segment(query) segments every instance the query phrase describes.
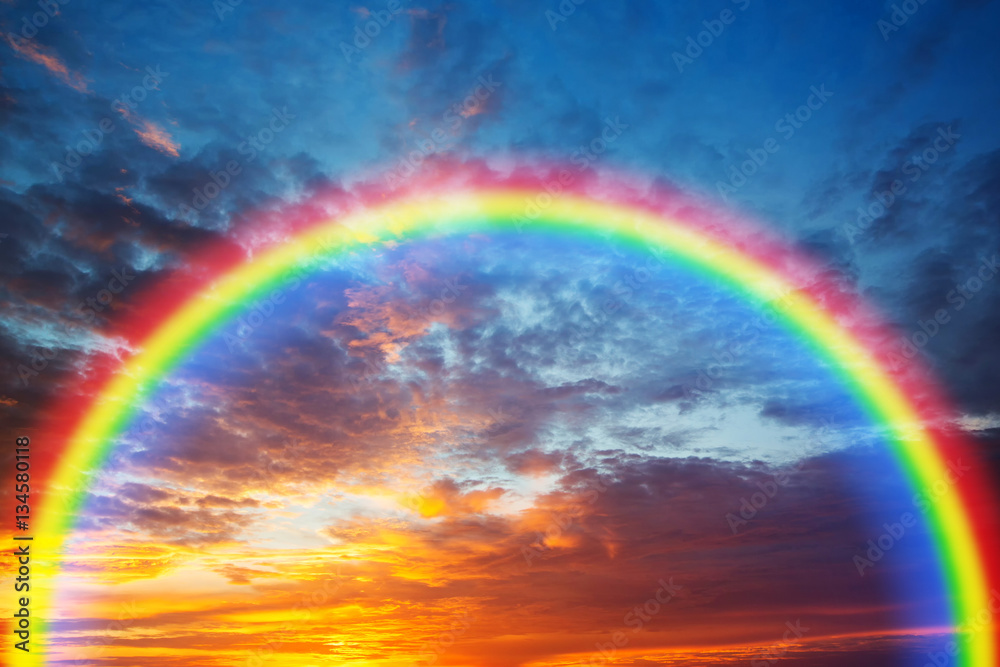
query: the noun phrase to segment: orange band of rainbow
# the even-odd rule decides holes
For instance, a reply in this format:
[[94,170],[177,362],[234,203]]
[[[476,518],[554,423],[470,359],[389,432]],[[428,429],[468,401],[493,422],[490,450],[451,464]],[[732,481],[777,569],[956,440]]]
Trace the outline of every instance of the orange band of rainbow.
[[[300,227],[288,240],[265,245],[251,257],[228,262],[219,270],[206,269],[193,277],[204,282],[157,318],[151,331],[147,321],[141,339],[131,341],[135,351],[122,361],[115,360],[89,384],[78,414],[64,424],[65,441],[53,461],[33,545],[34,619],[53,619],[53,590],[61,549],[85,498],[90,473],[100,469],[140,401],[188,352],[259,295],[315,268],[322,259],[383,244],[437,235],[518,231],[569,234],[600,234],[619,243],[652,249],[761,303],[781,294],[786,296],[772,303],[787,327],[796,332],[836,369],[875,422],[884,427],[900,464],[915,487],[928,488],[947,474],[948,456],[967,451],[954,439],[932,434],[930,422],[940,412],[931,385],[914,371],[892,373],[872,332],[884,332],[858,304],[832,292],[828,283],[807,283],[788,248],[776,253],[773,243],[746,236],[738,238],[708,222],[693,222],[682,212],[672,214],[636,203],[543,189],[538,182],[457,190],[443,195],[414,195],[333,217],[311,212],[320,221]],[[961,665],[993,665],[996,657],[995,623],[982,628],[982,610],[989,608],[986,541],[976,529],[976,513],[987,500],[987,485],[981,480],[963,480],[960,490],[940,498],[931,509],[929,519],[949,593]],[[45,664],[37,624],[32,651],[23,664]]]

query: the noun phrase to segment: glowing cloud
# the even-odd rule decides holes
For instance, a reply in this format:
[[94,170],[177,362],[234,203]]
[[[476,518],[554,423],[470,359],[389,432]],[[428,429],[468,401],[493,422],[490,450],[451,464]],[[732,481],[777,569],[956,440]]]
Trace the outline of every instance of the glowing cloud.
[[[361,185],[355,200],[317,198],[250,231],[254,246],[251,256],[230,245],[211,248],[189,265],[186,277],[174,276],[152,290],[117,333],[129,340],[134,353],[123,359],[100,359],[77,395],[52,408],[60,436],[46,445],[57,451],[33,547],[40,556],[35,569],[43,587],[35,595],[36,618],[48,618],[53,593],[43,585],[54,580],[59,552],[82,506],[90,472],[100,469],[141,399],[197,345],[253,300],[316,269],[324,259],[368,247],[442,235],[509,233],[599,236],[632,248],[642,248],[729,288],[755,304],[770,302],[782,322],[834,368],[872,419],[886,430],[899,464],[915,487],[927,488],[946,475],[950,459],[972,455],[958,438],[941,435],[934,427],[950,413],[927,375],[911,361],[900,370],[889,345],[892,336],[873,312],[817,269],[811,260],[733,214],[708,210],[674,194],[659,192],[637,179],[607,178],[575,183],[569,167],[499,176],[488,169],[446,169],[390,197]],[[973,633],[965,630],[988,605],[994,538],[985,534],[982,513],[993,507],[985,481],[971,472],[961,483],[960,492],[943,497],[931,509],[930,523],[949,593],[962,665],[996,664],[994,629]],[[454,489],[440,487],[423,494],[415,509],[427,517],[453,511],[460,503],[488,503],[493,497],[461,498]],[[30,660],[43,665],[44,654],[33,653]]]

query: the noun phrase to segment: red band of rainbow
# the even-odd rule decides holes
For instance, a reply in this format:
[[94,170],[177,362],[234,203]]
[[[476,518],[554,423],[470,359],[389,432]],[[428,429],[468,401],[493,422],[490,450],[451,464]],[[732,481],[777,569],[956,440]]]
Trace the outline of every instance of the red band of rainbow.
[[[742,221],[692,206],[675,195],[659,195],[620,183],[613,187],[566,183],[553,176],[489,177],[472,186],[446,178],[423,184],[376,206],[354,200],[347,203],[319,197],[254,229],[244,240],[255,246],[251,257],[235,245],[216,245],[137,299],[116,330],[132,350],[121,359],[110,356],[94,359],[86,378],[48,412],[47,432],[32,437],[49,449],[48,481],[33,544],[34,620],[54,618],[52,583],[57,574],[61,549],[85,498],[90,473],[100,469],[142,398],[196,346],[262,293],[309,272],[324,258],[410,239],[449,234],[508,232],[602,235],[624,245],[656,251],[756,302],[771,302],[782,320],[834,368],[877,425],[883,426],[899,463],[915,488],[928,488],[947,475],[949,460],[974,457],[960,437],[940,426],[950,413],[925,372],[911,359],[899,369],[893,360],[892,334],[868,308],[803,256]],[[983,623],[983,610],[989,610],[989,556],[995,553],[994,537],[985,530],[987,513],[994,509],[986,476],[974,472],[963,479],[956,492],[943,495],[931,508],[929,520],[948,590],[961,665],[996,665],[996,623]],[[45,664],[37,624],[32,654],[18,657],[23,664]]]

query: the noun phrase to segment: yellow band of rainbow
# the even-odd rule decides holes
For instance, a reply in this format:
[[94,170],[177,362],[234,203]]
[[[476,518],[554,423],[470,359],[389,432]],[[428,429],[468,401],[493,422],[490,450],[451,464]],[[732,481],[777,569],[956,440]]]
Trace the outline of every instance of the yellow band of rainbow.
[[[73,430],[49,482],[34,540],[34,612],[36,620],[54,618],[52,583],[59,569],[59,555],[86,493],[90,473],[99,469],[142,398],[195,346],[261,293],[314,269],[322,259],[384,243],[439,235],[509,231],[598,234],[627,245],[651,248],[762,303],[781,293],[787,296],[772,303],[784,322],[837,368],[859,402],[888,433],[898,460],[914,486],[927,489],[947,474],[947,462],[918,410],[879,360],[824,305],[781,272],[743,249],[725,244],[696,225],[634,205],[605,201],[566,192],[554,196],[539,189],[486,188],[437,196],[414,196],[310,225],[215,278],[203,290],[163,317],[162,323],[142,341],[100,391]],[[971,516],[959,493],[942,496],[931,508],[929,518],[950,596],[955,627],[966,629],[989,603],[986,562],[977,542]],[[995,637],[992,624],[985,632],[956,631],[961,665],[994,665]],[[19,657],[23,664],[45,664],[37,625],[31,655]],[[525,218],[526,202],[538,202],[529,218]]]

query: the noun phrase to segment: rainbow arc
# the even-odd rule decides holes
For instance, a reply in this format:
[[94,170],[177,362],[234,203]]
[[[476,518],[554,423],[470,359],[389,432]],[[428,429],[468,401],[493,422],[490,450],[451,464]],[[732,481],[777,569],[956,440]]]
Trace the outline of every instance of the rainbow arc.
[[[255,228],[254,238],[262,239],[249,255],[231,246],[209,249],[187,269],[188,273],[151,288],[118,330],[133,351],[123,359],[102,359],[74,399],[52,407],[53,420],[61,418],[34,543],[36,578],[41,587],[35,595],[35,619],[53,619],[53,592],[49,586],[58,573],[60,552],[82,508],[91,473],[100,470],[145,396],[200,343],[241,314],[258,298],[316,270],[323,261],[375,246],[446,235],[509,233],[598,236],[676,263],[759,304],[769,303],[780,321],[830,364],[874,422],[884,428],[900,466],[915,488],[930,488],[947,475],[951,461],[972,456],[960,439],[935,426],[950,412],[929,378],[914,362],[894,371],[894,337],[872,310],[820,272],[807,257],[779,242],[760,229],[729,214],[719,217],[667,195],[651,194],[648,189],[586,185],[551,187],[551,178],[479,176],[457,185],[447,177],[386,199],[373,195],[360,206],[331,215],[323,202],[303,206],[274,225]],[[937,499],[927,512],[949,596],[960,665],[996,665],[995,625],[982,629],[982,610],[989,609],[991,541],[986,537],[984,514],[992,505],[986,480],[972,473],[962,479],[958,491]],[[44,649],[30,655],[29,664],[45,664]]]

